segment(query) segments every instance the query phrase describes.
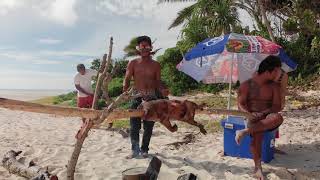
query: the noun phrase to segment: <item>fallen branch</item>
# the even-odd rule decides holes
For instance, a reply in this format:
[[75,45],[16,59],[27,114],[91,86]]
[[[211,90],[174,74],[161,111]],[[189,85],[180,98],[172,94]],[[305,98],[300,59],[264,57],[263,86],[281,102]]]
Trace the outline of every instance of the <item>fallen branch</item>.
[[58,177],[49,173],[47,169],[41,167],[36,165],[33,161],[30,161],[28,165],[25,165],[22,160],[22,158],[18,160],[16,159],[22,151],[17,151],[9,150],[4,156],[2,160],[2,166],[8,170],[11,173],[30,179],[35,180],[58,180]]

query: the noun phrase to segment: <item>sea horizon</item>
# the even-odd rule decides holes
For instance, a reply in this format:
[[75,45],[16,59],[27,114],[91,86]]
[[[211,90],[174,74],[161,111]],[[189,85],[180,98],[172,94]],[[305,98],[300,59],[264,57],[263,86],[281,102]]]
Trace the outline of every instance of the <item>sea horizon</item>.
[[0,97],[5,98],[19,100],[27,101],[34,100],[47,97],[61,95],[61,94],[65,94],[76,90],[74,89],[0,89]]

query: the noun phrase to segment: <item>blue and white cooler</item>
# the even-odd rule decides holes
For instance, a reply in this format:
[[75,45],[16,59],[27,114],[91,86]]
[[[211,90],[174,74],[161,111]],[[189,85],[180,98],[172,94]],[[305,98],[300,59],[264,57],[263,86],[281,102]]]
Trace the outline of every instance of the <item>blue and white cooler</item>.
[[[224,155],[229,156],[247,158],[251,158],[252,160],[252,155],[250,149],[251,137],[248,135],[243,138],[240,145],[238,145],[235,141],[235,137],[237,129],[238,130],[244,129],[246,125],[245,124],[245,120],[241,117],[230,116],[227,118],[222,120],[221,124],[224,129]],[[264,134],[262,148],[262,161],[266,163],[270,162],[274,157],[274,152],[275,132],[273,131],[266,131]]]

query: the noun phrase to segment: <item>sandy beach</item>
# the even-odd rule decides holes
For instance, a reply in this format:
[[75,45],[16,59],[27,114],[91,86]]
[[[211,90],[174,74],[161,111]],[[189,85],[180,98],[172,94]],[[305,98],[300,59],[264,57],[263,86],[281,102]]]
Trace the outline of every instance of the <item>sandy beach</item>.
[[[186,125],[180,126],[178,132],[172,133],[156,123],[150,147],[150,155],[155,155],[163,161],[158,180],[173,180],[185,173],[195,173],[200,180],[223,179],[254,179],[251,175],[253,164],[252,160],[223,156],[223,132],[218,132],[205,135],[200,134],[198,129]],[[74,136],[80,126],[80,118],[67,118],[50,115],[0,109],[0,155],[10,150],[23,150],[22,156],[26,156],[28,160],[33,160],[41,166],[47,167],[61,179],[66,179],[66,166],[72,152],[75,141]],[[274,160],[263,166],[267,179],[318,179],[320,175],[320,107],[315,107],[304,110],[288,110],[283,113],[285,120],[284,124],[280,127],[280,138],[275,142],[278,147],[288,153],[287,155],[276,154]],[[121,172],[128,168],[137,167],[146,167],[152,158],[128,160],[124,157],[130,153],[130,145],[129,138],[123,138],[119,133],[102,130],[92,130],[85,142],[80,157],[76,171],[75,180],[100,180],[104,179],[111,180],[121,179]],[[6,169],[0,166],[0,179],[19,180],[25,179],[9,174]],[[168,144],[180,141],[186,136],[194,137],[194,142],[177,147]]]

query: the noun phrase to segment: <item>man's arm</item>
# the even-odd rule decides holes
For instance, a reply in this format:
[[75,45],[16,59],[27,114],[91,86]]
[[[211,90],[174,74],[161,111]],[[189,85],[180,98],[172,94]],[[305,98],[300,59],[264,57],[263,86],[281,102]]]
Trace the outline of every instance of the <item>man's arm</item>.
[[247,102],[248,92],[248,83],[246,82],[241,84],[238,90],[238,106],[239,110],[246,112],[250,112],[248,108]]
[[272,85],[273,100],[272,102],[271,113],[276,113],[280,111],[281,111],[281,87],[278,85],[280,84],[274,83]]
[[127,66],[126,71],[125,77],[123,81],[123,92],[127,91],[129,87],[131,78],[132,78],[133,74],[133,66],[134,60],[132,61],[130,61]]
[[89,96],[93,96],[93,94],[87,92],[82,88],[81,87],[79,84],[75,84],[76,89],[81,92]]

